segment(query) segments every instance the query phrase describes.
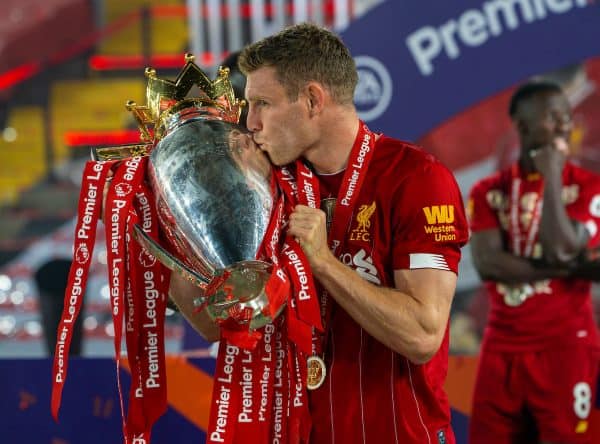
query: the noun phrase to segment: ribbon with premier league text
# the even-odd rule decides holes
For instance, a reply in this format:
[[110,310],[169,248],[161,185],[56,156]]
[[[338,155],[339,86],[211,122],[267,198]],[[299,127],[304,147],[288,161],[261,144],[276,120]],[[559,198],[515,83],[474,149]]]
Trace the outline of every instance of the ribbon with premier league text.
[[97,224],[101,214],[104,185],[113,162],[87,162],[84,169],[78,207],[78,217],[75,232],[73,259],[68,278],[65,294],[63,311],[57,332],[57,342],[54,356],[51,410],[52,416],[57,420],[61,402],[64,385],[67,376],[68,362],[68,355],[73,332],[73,327],[81,309],[95,243]]
[[[315,286],[308,262],[299,244],[294,239],[281,237],[289,215],[297,202],[316,207],[318,192],[318,183],[312,172],[299,161],[294,172],[284,167],[275,171],[276,181],[282,192],[274,208],[270,223],[257,256],[259,260],[267,260],[273,264],[272,276],[267,285],[277,289],[268,288],[271,311],[283,296],[287,302],[284,314],[257,332],[246,332],[255,339],[247,342],[232,334],[227,325],[221,324],[221,339],[215,373],[207,442],[224,443],[260,443],[269,442],[295,443],[308,442],[311,424],[305,383],[306,377],[306,357],[311,351],[312,332],[314,328],[322,330],[319,303]],[[313,178],[311,182],[301,181],[300,191],[293,173],[306,177]]]
[[[72,331],[70,327],[78,315],[85,288],[95,241],[97,224],[101,214],[103,190],[107,192],[103,219],[106,231],[108,273],[113,324],[117,382],[121,406],[124,440],[126,444],[149,444],[152,425],[167,409],[166,390],[166,375],[164,349],[164,321],[169,281],[169,274],[165,267],[138,245],[132,238],[133,226],[138,223],[149,236],[158,237],[158,220],[152,194],[145,184],[147,157],[133,157],[121,162],[88,162],[84,170],[75,237],[75,252],[65,296],[66,302],[61,321],[53,371],[52,414],[57,421],[66,374],[68,357],[64,355],[71,341]],[[128,411],[125,416],[120,379],[121,340],[124,326],[132,379]],[[115,170],[111,180],[107,180],[111,168]]]

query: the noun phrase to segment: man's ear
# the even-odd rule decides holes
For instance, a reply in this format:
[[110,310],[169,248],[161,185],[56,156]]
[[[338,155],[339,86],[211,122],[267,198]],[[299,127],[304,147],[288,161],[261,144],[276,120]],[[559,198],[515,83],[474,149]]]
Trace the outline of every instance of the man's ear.
[[308,109],[310,117],[320,114],[324,106],[326,98],[326,91],[320,83],[316,82],[309,82],[306,86],[305,90]]
[[512,120],[514,126],[518,133],[524,135],[528,133],[529,131],[529,125],[528,125],[526,120],[521,116],[513,116]]
[[524,119],[520,118],[516,118],[515,117],[514,122],[515,127],[519,133],[519,134],[524,135],[528,134],[529,130],[529,126],[527,122]]

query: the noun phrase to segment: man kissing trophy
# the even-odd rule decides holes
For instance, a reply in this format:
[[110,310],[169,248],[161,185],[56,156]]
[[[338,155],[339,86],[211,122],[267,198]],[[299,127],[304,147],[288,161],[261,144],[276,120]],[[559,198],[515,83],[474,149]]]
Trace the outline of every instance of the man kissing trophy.
[[[307,440],[310,427],[306,392],[307,358],[311,353],[311,330],[321,328],[318,303],[313,290],[309,310],[299,308],[297,296],[300,279],[304,289],[308,264],[298,244],[284,236],[286,198],[277,185],[283,174],[275,174],[265,154],[256,147],[246,129],[237,124],[243,102],[234,96],[227,69],[220,69],[214,82],[186,55],[183,69],[174,81],[158,77],[154,69],[146,68],[147,88],[145,107],[130,101],[127,105],[140,129],[140,144],[93,148],[93,160],[86,164],[83,175],[74,245],[74,258],[65,295],[65,307],[59,328],[53,371],[52,414],[57,419],[68,363],[67,356],[74,322],[79,314],[94,246],[97,221],[102,217],[106,232],[107,260],[119,391],[125,443],[149,443],[152,425],[167,410],[163,325],[171,272],[177,273],[201,289],[193,304],[198,312],[204,310],[221,329],[207,440],[219,442],[263,442],[289,434],[290,441]],[[123,325],[132,380],[127,413],[124,409],[120,388],[119,373]]]

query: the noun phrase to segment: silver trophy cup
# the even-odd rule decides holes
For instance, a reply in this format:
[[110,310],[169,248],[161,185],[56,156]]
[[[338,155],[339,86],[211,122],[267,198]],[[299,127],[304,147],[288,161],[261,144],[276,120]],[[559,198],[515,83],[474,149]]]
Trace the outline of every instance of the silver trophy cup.
[[[226,71],[220,71],[218,79],[212,83],[188,56],[186,66],[175,82],[158,79],[153,70],[146,70],[149,79],[146,108],[128,103],[138,122],[143,135],[154,135],[153,143],[148,143],[149,160],[148,179],[155,196],[160,225],[168,244],[165,249],[138,227],[133,234],[146,250],[171,269],[205,290],[205,296],[197,301],[215,321],[224,321],[231,318],[254,329],[264,326],[282,311],[283,305],[271,308],[265,289],[273,266],[256,258],[270,220],[278,189],[272,184],[272,167],[267,157],[253,142],[248,132],[236,123],[240,104],[230,92]],[[183,98],[193,84],[200,86],[200,97],[189,99]],[[109,158],[110,150],[96,150],[96,158]]]
[[175,251],[175,255],[191,270],[195,271],[194,281],[207,283],[227,272],[230,276],[224,286],[233,287],[230,292],[217,290],[208,301],[200,300],[212,318],[225,319],[233,313],[252,307],[251,327],[256,328],[270,321],[264,287],[270,275],[270,264],[255,260],[269,223],[274,200],[271,182],[271,166],[264,153],[255,146],[247,132],[238,125],[202,116],[202,111],[194,112],[187,110],[185,116],[176,116],[167,134],[151,152],[149,166],[149,179],[156,196],[156,203],[161,226]]

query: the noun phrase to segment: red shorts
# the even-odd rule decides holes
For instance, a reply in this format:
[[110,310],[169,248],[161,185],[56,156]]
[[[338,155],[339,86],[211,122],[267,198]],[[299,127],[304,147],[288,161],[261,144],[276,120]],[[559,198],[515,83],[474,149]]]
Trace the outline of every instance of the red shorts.
[[590,443],[588,418],[594,405],[599,358],[598,350],[584,345],[572,348],[528,353],[510,353],[483,351],[480,360],[473,401],[472,415],[470,421],[470,444],[517,443],[528,443],[542,441],[584,444]]

